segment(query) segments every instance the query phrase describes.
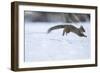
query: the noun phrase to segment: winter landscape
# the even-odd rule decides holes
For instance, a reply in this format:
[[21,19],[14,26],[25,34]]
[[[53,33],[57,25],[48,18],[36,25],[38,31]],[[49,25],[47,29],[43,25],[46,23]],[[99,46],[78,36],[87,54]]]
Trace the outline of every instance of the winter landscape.
[[[59,13],[53,13],[37,12],[32,12],[26,11],[25,14],[25,24],[24,32],[25,36],[24,41],[25,39],[24,45],[25,43],[25,54],[24,52],[25,57],[24,57],[25,62],[42,61],[48,61],[65,60],[70,60],[85,59],[89,59],[91,58],[90,54],[91,48],[90,41],[91,43],[90,32],[91,34],[90,23],[90,19],[89,14],[81,14],[83,15],[79,14],[70,14],[71,16],[70,15],[66,13],[67,14]],[[74,33],[71,32],[66,35],[63,36],[62,33],[63,33],[63,29],[62,28],[60,29],[54,30],[49,33],[47,33],[49,28],[50,28],[56,25],[62,25],[67,23],[73,25],[78,28],[82,25],[85,29],[85,30],[84,34],[88,37],[80,37]],[[73,16],[75,17],[75,19],[72,17]],[[69,17],[71,18],[69,20],[68,16]],[[80,21],[80,18],[82,18],[82,19]],[[84,17],[84,19],[83,19],[82,17]],[[32,16],[33,14],[33,18]]]

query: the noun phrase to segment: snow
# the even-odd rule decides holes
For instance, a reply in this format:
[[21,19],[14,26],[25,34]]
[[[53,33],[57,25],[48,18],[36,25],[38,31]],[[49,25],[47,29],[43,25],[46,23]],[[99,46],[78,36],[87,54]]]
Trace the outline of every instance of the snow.
[[63,29],[55,30],[54,30],[48,34],[47,31],[50,27],[60,24],[62,23],[37,23],[33,22],[35,23],[25,23],[25,32],[24,30],[25,36],[25,62],[42,61],[46,61],[67,60],[85,59],[87,59],[91,58],[90,54],[91,49],[89,48],[91,48],[90,43],[91,38],[90,37],[90,23],[88,22],[86,23],[72,24],[78,27],[82,24],[86,31],[87,32],[83,33],[87,35],[87,37],[80,37],[73,33],[70,33],[66,35],[62,36]]

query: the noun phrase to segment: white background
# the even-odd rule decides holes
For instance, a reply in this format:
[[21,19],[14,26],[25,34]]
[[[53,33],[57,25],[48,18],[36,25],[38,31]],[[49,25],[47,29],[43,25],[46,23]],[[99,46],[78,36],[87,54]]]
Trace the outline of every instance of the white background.
[[[11,33],[11,10],[10,12],[11,7],[10,3],[15,0],[0,0],[0,73],[14,73],[14,72],[10,70],[10,64],[11,60],[10,62],[11,56],[10,58],[11,50],[11,35],[10,37]],[[94,67],[78,68],[62,69],[48,70],[32,71],[26,71],[25,73],[43,73],[41,72],[46,73],[75,73],[73,72],[80,73],[86,73],[84,72],[89,73],[99,73],[100,71],[100,62],[99,63],[98,67]],[[55,3],[70,4],[74,4],[81,5],[79,4],[84,5],[90,5],[97,6],[99,7],[98,10],[99,12],[98,13],[100,13],[100,6],[99,3],[100,5],[100,0],[34,0],[34,2],[40,2],[51,3]],[[100,47],[99,45],[98,48],[98,56],[100,55],[100,52],[99,47]],[[98,23],[98,27],[100,27],[99,22],[100,24],[100,20]],[[100,39],[98,38],[98,44],[100,41]],[[28,0],[20,0],[23,1],[30,1]],[[100,37],[100,33],[98,33],[98,36],[99,37]],[[99,57],[97,58],[99,58],[98,61],[100,61]],[[100,30],[99,28],[98,32],[100,31]],[[100,16],[99,14],[97,15]],[[33,0],[29,0],[31,1]],[[25,72],[21,72],[23,73]],[[99,17],[98,18],[99,20]]]

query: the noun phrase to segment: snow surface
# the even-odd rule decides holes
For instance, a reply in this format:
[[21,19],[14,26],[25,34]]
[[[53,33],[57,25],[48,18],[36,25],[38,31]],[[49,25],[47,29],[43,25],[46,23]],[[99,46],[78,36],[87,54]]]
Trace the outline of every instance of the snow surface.
[[25,35],[25,62],[40,61],[44,61],[61,60],[68,60],[83,59],[87,59],[91,58],[90,54],[91,49],[90,42],[91,38],[90,37],[90,24],[89,22],[85,23],[73,24],[74,25],[78,27],[80,27],[80,24],[85,28],[86,32],[84,34],[88,35],[86,36],[88,37],[80,37],[73,33],[70,33],[64,36],[62,36],[63,29],[55,30],[54,30],[48,34],[47,32],[50,27],[57,25],[61,25],[61,23],[46,23],[40,22],[42,23],[25,23],[25,27],[24,31]]

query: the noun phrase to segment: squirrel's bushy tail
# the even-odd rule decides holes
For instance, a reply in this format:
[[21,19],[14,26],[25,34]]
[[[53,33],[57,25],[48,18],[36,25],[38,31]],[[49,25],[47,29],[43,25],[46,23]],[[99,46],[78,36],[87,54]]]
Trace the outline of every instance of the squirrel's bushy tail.
[[55,26],[54,26],[50,28],[49,28],[48,32],[49,34],[52,30],[64,28],[66,25],[57,25]]

